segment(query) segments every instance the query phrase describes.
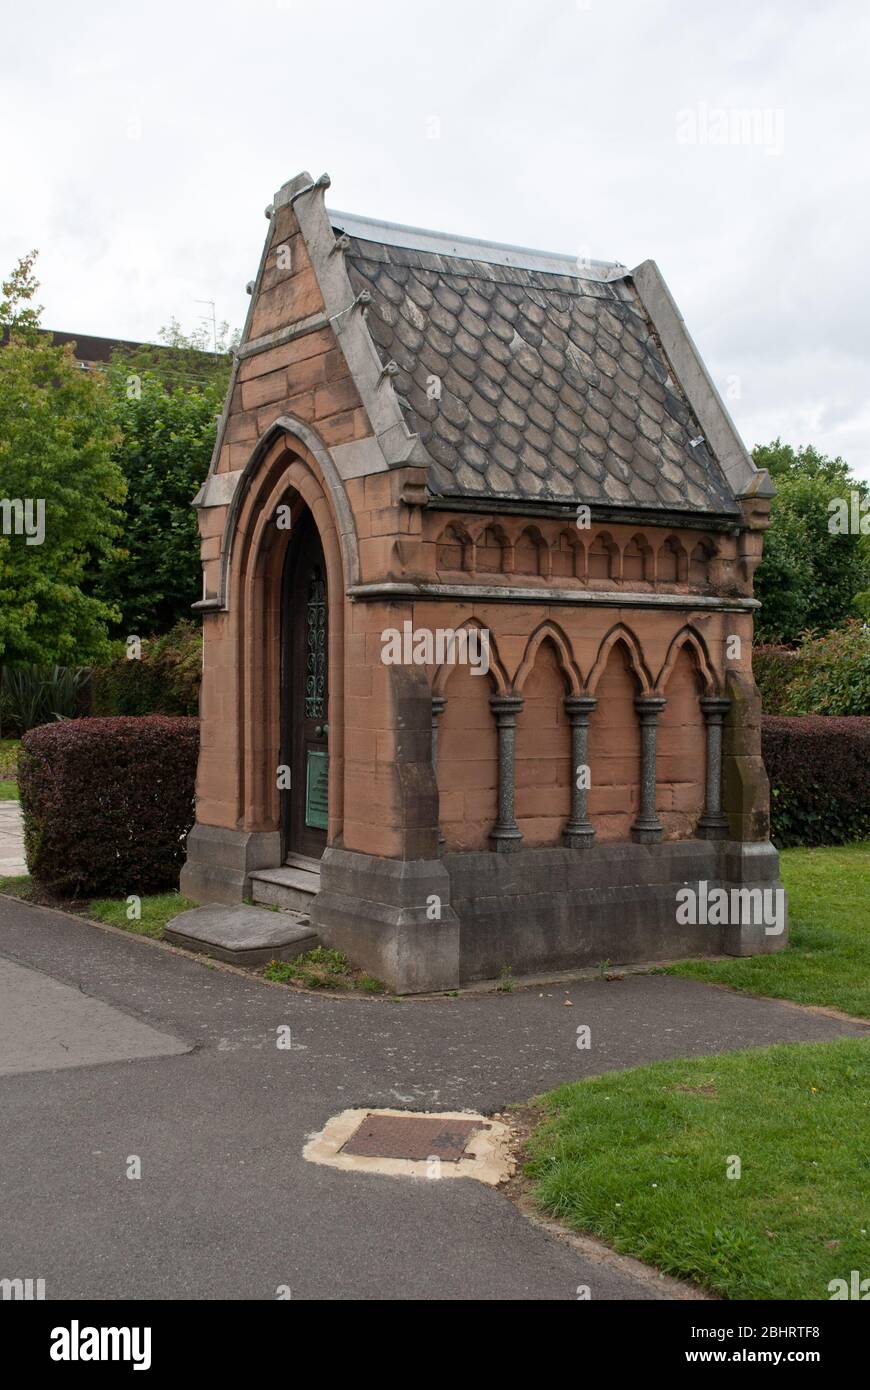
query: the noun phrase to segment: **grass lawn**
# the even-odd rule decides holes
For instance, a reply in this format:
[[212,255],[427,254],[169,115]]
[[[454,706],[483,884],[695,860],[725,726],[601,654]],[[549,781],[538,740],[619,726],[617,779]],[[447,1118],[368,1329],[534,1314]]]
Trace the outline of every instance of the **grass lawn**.
[[18,790],[15,778],[20,741],[11,739],[0,739],[0,800],[18,800]]
[[[863,1279],[870,1271],[870,1040],[842,1040],[826,1044],[790,1045],[656,1064],[564,1086],[541,1098],[546,1117],[530,1139],[529,1155],[536,1199],[544,1209],[570,1227],[600,1236],[615,1248],[733,1299],[828,1299],[828,1282],[859,1270]],[[726,1176],[728,1164],[737,1155],[743,1171],[739,1179]]]
[[18,756],[21,745],[20,740],[16,739],[0,738],[0,777],[9,777],[14,775],[16,769]]
[[26,899],[30,899],[32,894],[33,882],[29,875],[21,875],[19,876],[0,876],[0,892],[9,895]]
[[162,939],[166,925],[173,917],[198,905],[176,891],[161,894],[147,895],[141,898],[141,918],[130,920],[127,916],[129,909],[126,899],[95,899],[88,902],[84,914],[91,918],[128,931],[158,939]]
[[667,973],[727,984],[744,991],[805,1003],[833,1007],[855,1016],[870,1018],[870,841],[846,846],[782,851],[782,877],[789,895],[790,945],[785,951],[773,955],[718,961],[690,961],[667,968]]
[[128,918],[129,905],[126,899],[59,900],[39,891],[31,878],[26,876],[0,878],[0,892],[102,922],[135,933],[162,940],[165,926],[172,917],[197,905],[176,891],[143,896],[140,900],[141,915],[138,920]]

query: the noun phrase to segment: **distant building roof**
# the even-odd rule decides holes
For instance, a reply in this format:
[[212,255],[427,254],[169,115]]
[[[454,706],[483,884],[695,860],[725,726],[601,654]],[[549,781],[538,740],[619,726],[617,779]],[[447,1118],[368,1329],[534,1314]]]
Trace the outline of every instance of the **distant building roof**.
[[[108,364],[114,351],[118,349],[134,350],[147,345],[133,341],[60,331],[42,329],[43,334],[51,337],[56,345],[64,346],[70,343],[76,344],[74,354],[77,361],[89,364]],[[8,329],[3,328],[0,338],[0,346],[5,346],[9,336]]]
[[64,346],[69,343],[75,343],[75,356],[77,360],[92,363],[108,363],[113,352],[118,349],[137,349],[145,345],[139,342],[61,331],[45,330],[50,333],[56,345]]

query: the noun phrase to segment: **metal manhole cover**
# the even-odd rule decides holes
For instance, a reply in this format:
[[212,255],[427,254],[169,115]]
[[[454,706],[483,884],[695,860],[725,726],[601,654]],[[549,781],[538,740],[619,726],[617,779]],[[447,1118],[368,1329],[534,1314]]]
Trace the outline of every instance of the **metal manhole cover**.
[[342,1147],[341,1153],[366,1157],[391,1158],[423,1161],[434,1156],[449,1162],[458,1162],[462,1157],[471,1157],[465,1153],[467,1143],[473,1133],[488,1126],[478,1121],[447,1118],[369,1114]]

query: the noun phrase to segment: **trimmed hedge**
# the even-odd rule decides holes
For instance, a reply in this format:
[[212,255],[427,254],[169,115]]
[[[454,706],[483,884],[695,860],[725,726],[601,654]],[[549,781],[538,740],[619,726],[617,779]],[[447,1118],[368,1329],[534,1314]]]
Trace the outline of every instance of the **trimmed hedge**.
[[844,843],[870,836],[870,717],[799,716],[786,717],[762,716],[762,755],[771,785],[771,837],[778,848]]
[[31,874],[49,891],[62,897],[141,895],[177,886],[187,835],[195,818],[194,791],[200,729],[195,718],[140,717],[94,718],[59,722],[32,730],[23,739],[18,776],[24,823],[26,857]]

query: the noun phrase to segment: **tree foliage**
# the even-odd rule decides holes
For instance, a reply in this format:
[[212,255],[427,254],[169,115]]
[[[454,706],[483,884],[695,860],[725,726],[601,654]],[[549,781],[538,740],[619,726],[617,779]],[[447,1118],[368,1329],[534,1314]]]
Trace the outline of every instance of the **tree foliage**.
[[823,454],[810,445],[800,446],[796,449],[777,438],[768,445],[756,446],[751,453],[757,468],[765,468],[776,482],[786,478],[801,477],[816,478],[823,477],[844,486],[852,485],[849,464],[841,457],[831,458]]
[[191,606],[201,595],[201,572],[196,514],[191,504],[207,474],[226,383],[226,362],[212,379],[182,381],[170,366],[166,374],[160,365],[135,373],[128,357],[123,357],[109,368],[108,383],[118,436],[114,457],[126,480],[122,550],[104,560],[94,578],[94,592],[121,612],[117,633],[145,636],[166,631],[178,620],[190,617]]
[[781,713],[789,715],[814,714],[848,716],[870,716],[870,630],[857,620],[851,620],[840,628],[818,637],[809,637],[802,643],[794,662],[793,672],[785,692]]
[[[68,347],[55,347],[49,336],[39,332],[39,310],[30,303],[38,285],[32,274],[34,253],[24,258],[2,287],[0,326],[9,340],[0,352],[0,502],[5,503],[0,518],[0,662],[76,665],[101,657],[108,650],[107,624],[118,615],[107,598],[85,592],[83,582],[88,564],[108,560],[119,528],[119,511],[124,495],[123,475],[112,457],[116,429],[110,396],[104,380],[81,371]],[[29,535],[22,532],[21,519],[25,506],[33,524]],[[40,541],[37,519],[42,513],[44,532]]]
[[830,531],[831,501],[848,498],[853,490],[863,497],[867,494],[866,486],[850,476],[848,465],[841,458],[829,459],[810,446],[795,450],[779,440],[753,450],[756,466],[768,468],[778,489],[771,508],[771,526],[765,537],[764,556],[755,578],[755,592],[762,604],[755,627],[761,640],[794,643],[808,630],[828,631],[859,611],[859,595],[870,586],[870,547],[868,537],[854,532],[840,534]]
[[4,331],[4,336],[16,337],[19,341],[33,341],[39,334],[39,321],[42,307],[30,303],[40,284],[35,278],[33,270],[38,253],[35,249],[20,259],[8,278],[0,284],[0,326]]
[[230,335],[226,321],[216,325],[213,333],[206,325],[187,333],[174,317],[160,330],[158,343],[119,348],[113,353],[112,362],[114,367],[132,377],[149,375],[162,381],[167,389],[204,387],[215,384],[224,392],[229,379],[233,353],[238,334]]

